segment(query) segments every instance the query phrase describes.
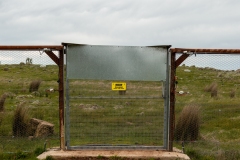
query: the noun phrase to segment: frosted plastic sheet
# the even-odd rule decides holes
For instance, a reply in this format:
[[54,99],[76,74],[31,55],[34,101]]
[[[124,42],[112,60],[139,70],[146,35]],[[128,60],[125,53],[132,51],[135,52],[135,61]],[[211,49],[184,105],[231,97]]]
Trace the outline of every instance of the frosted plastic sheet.
[[167,73],[167,61],[168,47],[166,46],[149,47],[129,46],[110,46],[88,45],[76,45],[72,44],[67,46],[67,79],[84,79],[107,80],[122,80],[145,81],[165,81]]

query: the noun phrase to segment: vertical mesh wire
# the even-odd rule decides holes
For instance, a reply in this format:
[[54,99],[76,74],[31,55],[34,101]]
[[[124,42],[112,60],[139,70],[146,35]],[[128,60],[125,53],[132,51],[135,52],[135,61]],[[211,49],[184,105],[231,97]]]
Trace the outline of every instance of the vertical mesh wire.
[[[54,90],[58,89],[58,68],[48,56],[40,51],[8,51],[0,50],[0,92],[0,152],[32,151],[38,148],[59,146],[59,135],[58,130],[59,126],[58,119],[58,92],[54,92]],[[54,53],[58,56],[58,52]]]
[[239,150],[240,146],[240,142],[239,138],[240,132],[240,123],[239,119],[240,115],[240,107],[239,100],[240,92],[239,88],[240,82],[240,55],[222,54],[224,55],[216,54],[212,55],[206,54],[202,55],[193,55],[186,59],[177,69],[176,73],[177,77],[176,90],[176,101],[175,105],[176,109],[175,140],[175,146],[182,150],[184,145],[186,154],[197,153],[201,156],[213,157],[217,159],[225,159],[240,158],[240,154]]
[[125,94],[119,94],[119,91],[112,91],[111,89],[112,81],[86,80],[70,80],[69,86],[70,126],[70,146],[96,145],[101,146],[110,145],[114,146],[125,145],[135,145],[140,146],[144,145],[151,146],[163,146],[164,105],[164,101],[162,97],[162,82],[141,82],[127,81],[127,90]]

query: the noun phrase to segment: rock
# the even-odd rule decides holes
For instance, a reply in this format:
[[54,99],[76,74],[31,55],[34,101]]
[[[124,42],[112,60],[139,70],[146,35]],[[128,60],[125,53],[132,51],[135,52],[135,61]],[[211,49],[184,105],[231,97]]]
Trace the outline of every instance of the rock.
[[50,123],[49,122],[34,118],[33,117],[30,121],[31,128],[31,132],[33,136],[37,138],[38,137],[44,137],[48,136],[53,135],[54,131],[54,124]]
[[37,100],[35,101],[31,103],[37,105],[40,103],[39,100]]
[[188,69],[184,69],[184,72],[190,72],[192,71]]
[[44,137],[48,136],[53,135],[54,131],[54,125],[48,122],[44,121],[42,122],[38,125],[38,126],[36,131],[34,137]]

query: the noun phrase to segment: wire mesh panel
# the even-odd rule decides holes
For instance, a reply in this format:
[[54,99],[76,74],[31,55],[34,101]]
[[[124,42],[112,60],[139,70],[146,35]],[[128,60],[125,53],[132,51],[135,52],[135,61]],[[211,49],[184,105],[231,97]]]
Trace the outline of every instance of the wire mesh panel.
[[162,82],[127,82],[127,91],[122,93],[118,91],[111,91],[111,81],[97,81],[75,80],[71,80],[69,87],[70,99],[69,103],[70,107],[70,146],[89,145],[136,145],[161,146],[163,145],[164,113],[164,101],[162,97]]
[[[168,109],[169,93],[166,91],[169,86],[168,79],[168,65],[169,59],[168,50],[168,46],[145,47],[117,46],[101,46],[66,44],[67,51],[66,54],[67,70],[66,77],[67,81],[66,86],[67,90],[66,107],[66,141],[68,149],[74,149],[92,147],[104,148],[121,147],[126,148],[126,146],[135,148],[138,147],[161,147],[166,149],[168,129]],[[127,90],[115,90],[111,88],[115,83],[123,83],[127,85]]]
[[[188,58],[183,62],[181,66],[177,68],[176,101],[176,112],[175,145],[180,148],[185,147],[185,152],[194,158],[199,157],[219,159],[239,159],[240,155],[239,148],[240,150],[240,142],[239,138],[240,132],[240,120],[239,122],[240,110],[239,98],[240,92],[239,88],[240,80],[240,55],[221,54],[207,55],[208,54],[202,55],[195,54]],[[194,151],[195,155],[192,154]]]
[[58,129],[59,125],[58,120],[58,92],[54,92],[58,87],[58,68],[46,54],[40,51],[7,51],[1,50],[0,55],[0,95],[0,152],[6,152],[10,153],[20,151],[33,151],[38,148],[42,148],[59,146],[59,138]]

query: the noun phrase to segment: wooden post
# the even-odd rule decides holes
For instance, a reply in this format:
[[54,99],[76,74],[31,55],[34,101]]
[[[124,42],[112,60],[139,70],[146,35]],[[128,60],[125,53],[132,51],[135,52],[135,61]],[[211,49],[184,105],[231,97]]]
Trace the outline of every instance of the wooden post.
[[58,80],[59,84],[59,124],[60,126],[59,125],[60,137],[60,146],[61,150],[65,150],[65,143],[64,136],[65,138],[64,131],[64,54],[63,50],[60,50],[59,53],[59,66],[58,64],[59,70],[59,82]]
[[171,69],[170,86],[170,118],[169,125],[170,123],[169,134],[169,144],[168,149],[169,151],[173,151],[174,132],[175,124],[175,81],[176,71],[176,67],[175,62],[176,54],[175,52],[171,52]]

